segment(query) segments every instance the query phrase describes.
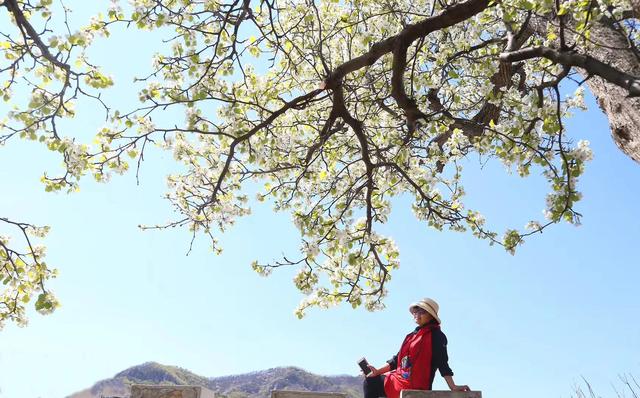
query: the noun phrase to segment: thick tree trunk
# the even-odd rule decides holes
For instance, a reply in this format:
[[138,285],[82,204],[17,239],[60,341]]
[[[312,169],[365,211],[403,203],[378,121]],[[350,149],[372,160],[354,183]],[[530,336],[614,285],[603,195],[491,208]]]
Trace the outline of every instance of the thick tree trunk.
[[640,0],[631,0],[631,5],[634,12],[636,18],[640,18]]
[[[637,162],[640,162],[640,98],[628,98],[628,91],[605,81],[598,77],[593,77],[588,80],[587,84],[596,98],[600,107],[608,117],[612,138],[620,150]],[[605,21],[593,25],[591,36],[601,45],[586,51],[594,57],[634,76],[640,76],[640,60],[629,47],[626,37],[614,30],[612,26]],[[640,0],[633,5],[640,5]]]

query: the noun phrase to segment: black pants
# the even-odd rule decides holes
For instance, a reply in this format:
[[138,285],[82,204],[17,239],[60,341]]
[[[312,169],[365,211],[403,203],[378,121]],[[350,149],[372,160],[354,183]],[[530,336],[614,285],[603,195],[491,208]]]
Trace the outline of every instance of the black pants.
[[375,377],[367,377],[364,379],[363,386],[364,398],[373,398],[386,397],[384,389],[384,375],[380,375]]

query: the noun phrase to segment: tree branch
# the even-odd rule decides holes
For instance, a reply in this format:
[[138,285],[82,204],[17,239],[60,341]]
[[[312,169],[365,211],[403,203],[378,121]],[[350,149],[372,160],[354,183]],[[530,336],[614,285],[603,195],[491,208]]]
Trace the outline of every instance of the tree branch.
[[415,24],[409,25],[396,35],[374,44],[368,52],[345,63],[336,68],[325,80],[326,88],[331,89],[335,88],[342,78],[348,74],[362,68],[373,64],[384,55],[393,51],[398,45],[409,46],[412,42],[433,32],[439,30],[452,26],[469,18],[481,12],[489,6],[489,0],[468,0],[466,2],[454,5],[448,8],[440,14],[436,16],[427,18]]
[[19,7],[16,0],[7,0],[3,3],[13,15],[18,26],[25,29],[29,37],[36,45],[46,59],[55,65],[66,71],[67,75],[72,72],[69,65],[55,58],[50,52],[48,46],[43,43],[40,36],[29,22],[22,11]]
[[504,53],[500,54],[500,59],[509,62],[516,62],[536,58],[545,58],[562,65],[570,67],[579,67],[583,69],[590,75],[595,75],[600,77],[611,83],[628,90],[630,97],[636,97],[640,96],[640,79],[628,74],[587,55],[580,54],[573,52],[563,52],[550,48],[541,46],[539,47],[532,47],[516,51]]

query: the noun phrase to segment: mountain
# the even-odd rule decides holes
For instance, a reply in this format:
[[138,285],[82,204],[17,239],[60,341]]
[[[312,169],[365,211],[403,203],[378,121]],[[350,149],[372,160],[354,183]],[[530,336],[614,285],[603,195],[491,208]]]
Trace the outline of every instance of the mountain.
[[177,367],[164,365],[153,362],[150,362],[129,368],[115,375],[113,378],[100,381],[95,384],[90,388],[71,395],[67,398],[90,398],[113,397],[129,397],[129,385],[134,384],[192,385],[208,387],[209,379],[195,374],[185,369]]
[[294,367],[281,367],[240,375],[211,378],[209,388],[217,393],[231,397],[246,397],[269,398],[273,389],[284,390],[321,391],[346,392],[350,398],[361,397],[362,378],[352,376],[321,376],[310,373],[302,369]]
[[153,362],[149,362],[126,369],[117,374],[113,378],[99,381],[90,388],[71,395],[66,398],[129,397],[129,385],[134,384],[177,385],[193,385],[205,387],[213,391],[222,398],[269,398],[272,390],[330,391],[347,393],[350,398],[360,397],[362,380],[360,377],[342,375],[338,376],[324,376],[316,375],[296,367],[281,367],[238,375],[209,378],[201,376],[182,368],[164,365]]

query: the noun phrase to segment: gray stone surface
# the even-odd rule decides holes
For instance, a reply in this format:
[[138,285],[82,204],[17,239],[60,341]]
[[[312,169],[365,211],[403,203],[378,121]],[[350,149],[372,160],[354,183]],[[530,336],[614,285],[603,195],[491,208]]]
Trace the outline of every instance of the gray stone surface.
[[131,386],[131,398],[215,398],[215,395],[213,391],[197,386],[164,386],[135,384]]
[[347,395],[344,393],[330,392],[318,392],[302,391],[280,390],[273,390],[270,398],[346,398]]
[[482,395],[481,391],[471,391],[467,392],[453,391],[437,391],[415,390],[402,390],[399,398],[482,398]]

